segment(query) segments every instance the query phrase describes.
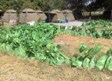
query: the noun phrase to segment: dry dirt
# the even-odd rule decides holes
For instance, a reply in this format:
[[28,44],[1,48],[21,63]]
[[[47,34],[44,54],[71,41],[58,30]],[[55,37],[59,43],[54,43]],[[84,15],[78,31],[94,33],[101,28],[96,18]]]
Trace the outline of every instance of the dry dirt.
[[79,48],[81,44],[87,44],[88,46],[88,48],[94,47],[96,44],[100,45],[102,48],[102,50],[99,55],[104,54],[108,51],[106,50],[110,50],[108,49],[112,48],[112,39],[97,38],[90,37],[84,36],[86,37],[82,36],[78,36],[66,35],[64,34],[59,36],[54,38],[56,39],[52,40],[54,41],[56,45],[59,44],[62,46],[62,51],[63,51],[69,56],[74,56],[75,54],[79,54]]
[[36,61],[27,60],[19,58],[14,56],[10,56],[5,54],[0,54],[0,81],[112,81],[112,73],[110,72],[104,71],[92,70],[80,69],[72,68],[69,66],[50,66],[47,64]]
[[[65,65],[57,66],[51,66],[47,64],[32,60],[24,59],[20,58],[16,56],[12,56],[4,53],[0,53],[0,81],[112,81],[112,72],[106,71],[101,71],[93,69],[94,70],[86,69],[79,69],[73,68],[69,66]],[[76,45],[76,48],[79,44],[77,43],[82,43],[84,42],[93,44],[99,42],[97,43],[102,43],[100,44],[108,47],[109,45],[111,48],[112,43],[111,40],[108,40],[106,43],[106,39],[104,42],[104,39],[98,39],[82,37],[75,37],[68,35],[62,35],[60,36],[55,38],[55,42],[63,44],[63,43],[67,44],[69,43],[70,44],[68,48],[65,44],[65,47],[62,49],[65,50],[72,54],[72,50]],[[60,41],[62,42],[58,41],[58,37]],[[71,50],[72,45],[73,47]],[[63,42],[62,41],[63,38]],[[71,38],[68,38],[69,37]],[[73,43],[70,43],[71,42]]]

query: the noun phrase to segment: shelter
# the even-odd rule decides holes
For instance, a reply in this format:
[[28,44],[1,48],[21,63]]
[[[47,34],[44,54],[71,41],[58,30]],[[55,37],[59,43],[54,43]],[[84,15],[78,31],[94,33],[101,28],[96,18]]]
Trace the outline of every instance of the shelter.
[[46,13],[48,18],[49,22],[57,22],[59,20],[65,20],[64,14],[59,10],[51,10],[53,11],[49,12]]
[[71,10],[64,10],[62,11],[66,19],[67,17],[69,21],[71,21],[75,20],[74,16]]
[[19,22],[22,23],[32,22],[32,21],[36,22],[38,19],[39,18],[38,15],[37,15],[35,10],[28,8],[21,11],[23,12],[20,13]]
[[47,17],[43,11],[39,10],[36,11],[36,12],[39,17],[40,20],[44,21],[48,18]]
[[12,22],[16,23],[17,19],[17,15],[16,10],[10,9],[8,10],[6,10],[6,11],[2,17],[2,20],[5,22],[10,23],[14,23]]

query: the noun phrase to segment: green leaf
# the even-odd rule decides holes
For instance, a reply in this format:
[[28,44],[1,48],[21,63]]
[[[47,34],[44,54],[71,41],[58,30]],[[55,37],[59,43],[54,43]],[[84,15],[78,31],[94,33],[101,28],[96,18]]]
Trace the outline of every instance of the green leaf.
[[56,64],[56,60],[52,58],[49,60],[49,64],[52,65]]
[[106,61],[105,66],[106,70],[107,69],[109,65],[112,58],[112,56],[109,56]]
[[108,55],[112,55],[112,48],[108,50],[106,54]]
[[83,67],[85,68],[89,68],[90,66],[89,65],[90,59],[89,58],[85,58],[83,62]]
[[46,58],[44,54],[40,53],[35,53],[35,58],[39,60],[45,60]]
[[18,38],[13,38],[12,42],[13,41],[15,43],[20,43],[20,39]]
[[53,52],[56,53],[59,51],[57,47],[54,47]]
[[64,63],[65,59],[63,57],[61,58],[56,58],[57,64],[61,64]]
[[6,46],[5,50],[9,53],[10,53],[14,50],[12,50],[12,46],[10,45],[6,45]]
[[85,50],[84,53],[85,56],[88,56],[90,54],[89,51],[90,50]]
[[90,68],[95,68],[96,60],[94,55],[90,61]]
[[23,57],[27,56],[26,55],[26,52],[24,48],[25,47],[20,46],[19,47],[15,49],[15,53],[20,56]]
[[100,70],[102,70],[104,68],[105,64],[106,61],[108,56],[106,55],[101,56],[99,59],[98,59],[96,63],[96,67]]
[[1,43],[0,49],[1,51],[5,51],[6,49],[6,44],[4,42],[2,45]]
[[72,60],[72,66],[74,67],[81,68],[82,66],[82,60],[79,59],[82,57],[79,56],[77,57],[73,57]]
[[61,47],[61,45],[59,44],[56,46],[59,50]]
[[97,54],[101,51],[102,48],[98,45],[95,45],[95,47],[90,49],[89,51],[89,55],[90,54],[93,56]]
[[111,72],[112,70],[112,59],[111,57],[110,62],[108,66],[108,68]]
[[81,44],[79,50],[80,53],[86,50],[87,49],[87,45],[85,44]]
[[48,43],[46,46],[48,50],[49,48],[49,50],[53,48],[51,47],[55,46],[51,43]]

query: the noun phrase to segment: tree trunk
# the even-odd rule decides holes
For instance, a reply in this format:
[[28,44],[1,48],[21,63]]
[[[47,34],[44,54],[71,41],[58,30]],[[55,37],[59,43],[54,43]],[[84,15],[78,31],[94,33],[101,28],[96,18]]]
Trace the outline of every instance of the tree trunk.
[[89,19],[91,19],[91,10],[89,13]]
[[111,10],[111,14],[110,18],[112,21],[112,8]]

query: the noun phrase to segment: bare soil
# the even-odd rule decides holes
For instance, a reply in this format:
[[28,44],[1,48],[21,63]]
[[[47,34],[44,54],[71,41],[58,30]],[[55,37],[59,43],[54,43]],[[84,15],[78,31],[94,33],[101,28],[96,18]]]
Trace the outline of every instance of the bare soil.
[[112,39],[97,38],[90,37],[84,36],[86,37],[82,36],[75,36],[63,34],[64,35],[62,35],[55,37],[53,41],[54,41],[56,45],[59,44],[62,46],[62,51],[63,51],[69,56],[73,56],[77,54],[79,54],[79,48],[81,44],[87,44],[88,46],[88,48],[94,47],[96,44],[101,46],[102,47],[102,51],[100,52],[99,56],[106,53],[108,49],[109,50],[111,47],[112,49]]
[[[16,56],[12,56],[4,53],[0,53],[0,81],[112,81],[112,72],[106,71],[100,71],[96,69],[80,69],[72,68],[71,66],[65,65],[55,66],[51,66],[48,64],[37,61],[26,59],[20,58]],[[56,44],[59,43],[60,43],[64,46],[63,49],[65,51],[69,54],[75,53],[70,51],[73,51],[77,46],[77,49],[80,43],[85,43],[85,42],[92,45],[95,43],[98,43],[102,45],[102,46],[106,46],[107,48],[111,47],[112,42],[111,40],[101,39],[97,39],[86,37],[76,37],[68,35],[60,35],[60,36],[55,38],[54,40]]]
[[92,70],[71,68],[70,66],[50,66],[47,64],[36,61],[27,60],[19,58],[14,56],[10,56],[5,54],[0,54],[0,81],[112,81],[112,73],[110,72],[104,71]]

